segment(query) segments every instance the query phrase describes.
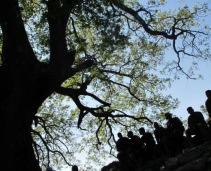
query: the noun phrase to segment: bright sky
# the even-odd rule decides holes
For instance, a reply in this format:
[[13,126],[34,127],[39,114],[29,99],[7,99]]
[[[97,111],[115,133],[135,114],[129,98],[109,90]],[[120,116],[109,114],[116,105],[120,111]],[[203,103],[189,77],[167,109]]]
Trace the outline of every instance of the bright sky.
[[[198,66],[199,70],[197,72],[196,70],[196,75],[200,73],[203,77],[203,79],[194,80],[188,79],[187,79],[185,75],[181,75],[179,80],[173,82],[171,87],[166,91],[167,94],[171,94],[174,98],[179,98],[177,99],[181,102],[178,108],[173,111],[169,111],[172,113],[186,120],[188,116],[188,114],[186,110],[187,107],[192,106],[196,111],[199,110],[201,105],[204,105],[206,99],[205,92],[206,90],[211,89],[211,72],[210,70],[211,66],[211,62],[204,62],[200,61],[202,62],[198,62]],[[189,4],[187,5],[193,4],[198,1],[200,0],[186,0],[186,2],[182,4]],[[178,2],[173,0],[171,0],[171,7],[176,8],[174,7],[178,6]],[[71,167],[67,169],[63,169],[62,171],[71,171]],[[201,0],[201,3],[202,2],[211,2],[211,0]],[[109,159],[108,164],[110,161]]]
[[[195,80],[188,79],[184,76],[181,75],[180,80],[178,80],[173,83],[172,84],[171,88],[168,89],[166,93],[167,93],[171,94],[174,98],[178,98],[180,102],[180,103],[179,107],[175,110],[170,112],[176,115],[181,117],[186,120],[189,114],[186,112],[187,107],[192,106],[196,111],[199,110],[201,105],[204,105],[206,99],[205,92],[206,90],[211,89],[211,73],[210,69],[211,65],[211,61],[206,62],[202,61],[197,61],[199,70],[195,71],[196,76],[196,78],[199,73],[203,76],[203,79],[199,79]],[[179,0],[177,1],[171,1],[170,5],[169,3],[168,3],[167,8],[175,8],[178,6],[183,6],[187,4],[190,7],[198,2],[203,3],[203,2],[207,2],[209,3],[209,7],[211,7],[211,0]],[[185,66],[189,66],[188,62],[192,62],[191,61],[187,61],[182,65]],[[206,22],[208,22],[207,24],[211,25],[210,19],[207,19]],[[211,17],[210,14],[207,18]],[[166,2],[170,1],[166,0]],[[177,2],[180,1],[180,3]]]
[[200,106],[204,104],[206,99],[205,92],[206,90],[211,89],[211,73],[210,69],[211,65],[211,62],[207,63],[203,62],[200,62],[199,65],[200,70],[197,72],[203,75],[203,79],[194,80],[188,79],[187,80],[185,76],[181,76],[181,79],[174,82],[171,87],[167,92],[171,94],[174,97],[179,99],[180,103],[179,107],[175,110],[170,112],[176,115],[180,116],[184,119],[187,119],[188,115],[187,110],[186,112],[187,107],[191,106],[196,110],[200,110]]

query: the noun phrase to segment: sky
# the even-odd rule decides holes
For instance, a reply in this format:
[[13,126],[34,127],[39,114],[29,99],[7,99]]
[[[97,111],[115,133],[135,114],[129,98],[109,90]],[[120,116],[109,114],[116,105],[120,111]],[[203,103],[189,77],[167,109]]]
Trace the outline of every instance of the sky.
[[[211,65],[211,61],[203,62],[205,61],[198,61],[198,66],[199,70],[195,71],[196,77],[199,73],[200,74],[202,75],[203,79],[199,79],[195,80],[191,79],[187,79],[185,75],[180,75],[180,79],[173,82],[170,88],[167,89],[165,93],[167,94],[171,94],[174,98],[178,98],[180,102],[179,106],[177,109],[170,111],[172,113],[180,117],[184,120],[188,120],[187,119],[189,115],[186,110],[189,106],[193,107],[196,111],[200,111],[200,106],[204,104],[206,100],[205,91],[209,89],[211,89],[211,69],[210,71]],[[196,0],[187,0],[183,3],[189,4],[187,5],[193,4],[198,1]],[[178,6],[178,2],[174,0],[171,0],[171,6],[174,7]],[[71,167],[67,169],[63,169],[62,171],[71,171]],[[211,2],[211,0],[201,0],[201,2]],[[107,164],[111,162],[108,160]],[[185,66],[185,63],[182,65]],[[206,115],[203,116],[206,118]]]
[[[167,91],[166,93],[171,95],[176,98],[180,101],[180,104],[178,108],[171,112],[175,115],[176,115],[183,118],[182,119],[186,120],[189,115],[186,111],[186,107],[192,106],[196,111],[199,110],[201,105],[204,105],[206,99],[205,92],[206,90],[211,89],[211,72],[210,70],[211,66],[211,62],[208,63],[202,62],[199,63],[199,68],[200,68],[197,72],[203,75],[203,79],[194,80],[188,79],[187,80],[186,76],[182,76],[181,75],[180,80],[175,81],[172,85]],[[61,171],[72,171],[70,167],[66,169],[62,169]],[[110,159],[109,159],[105,162],[108,164],[114,160]],[[85,154],[78,155],[81,159],[85,157]],[[206,118],[206,115],[203,116]],[[100,167],[96,167],[99,168],[100,170]]]
[[[174,98],[178,98],[180,102],[179,107],[173,111],[170,111],[174,114],[183,118],[184,119],[188,119],[186,118],[190,115],[187,113],[187,107],[191,106],[196,110],[194,111],[198,111],[200,110],[200,106],[205,104],[206,99],[205,92],[206,90],[211,89],[211,70],[210,72],[211,65],[211,61],[197,61],[198,65],[198,70],[194,71],[196,78],[198,74],[202,75],[203,79],[199,79],[195,80],[191,79],[187,79],[185,75],[180,75],[180,79],[173,82],[171,87],[167,90],[166,94],[171,94]],[[186,3],[188,6],[192,6],[198,2],[208,2],[210,8],[211,4],[211,0],[181,0],[175,1],[171,0],[171,1],[171,3],[167,3],[166,7],[167,8],[175,8],[180,6],[184,6]],[[210,18],[211,16],[209,15],[206,20],[207,24],[211,25]],[[183,64],[183,66],[189,66],[189,62],[192,62],[187,60]],[[170,0],[166,0],[166,2],[170,2]],[[188,68],[183,68],[186,69]]]
[[188,106],[194,107],[195,111],[199,111],[200,110],[200,106],[205,104],[206,99],[205,92],[206,90],[211,89],[211,72],[210,70],[211,66],[211,62],[207,63],[203,62],[201,62],[197,65],[199,65],[199,70],[195,73],[200,73],[203,77],[203,79],[191,80],[193,79],[187,79],[186,76],[181,76],[180,79],[173,82],[171,87],[167,90],[167,93],[171,94],[174,98],[178,98],[180,102],[179,107],[173,111],[170,111],[174,114],[181,117],[185,120],[189,115],[186,110]]
[[[182,119],[186,120],[189,115],[186,110],[188,106],[192,106],[196,111],[198,110],[199,112],[201,104],[202,105],[204,105],[206,99],[205,92],[206,90],[211,89],[211,72],[210,70],[211,66],[211,62],[202,62],[202,61],[198,63],[199,67],[199,70],[195,73],[200,73],[203,77],[203,79],[199,79],[195,80],[187,79],[185,75],[181,75],[180,79],[173,82],[171,87],[166,91],[167,94],[171,94],[174,98],[179,98],[177,99],[181,102],[178,108],[172,111],[171,112],[175,115],[176,115],[183,118]],[[85,162],[85,154],[82,154],[78,156],[79,158],[84,160]],[[71,171],[71,167],[67,167],[69,168],[63,169],[60,171]],[[113,161],[113,159],[109,159],[105,162],[108,164]],[[99,171],[102,166],[96,166],[96,168],[99,168]],[[206,115],[203,116],[206,118]],[[79,168],[80,170],[80,165]]]

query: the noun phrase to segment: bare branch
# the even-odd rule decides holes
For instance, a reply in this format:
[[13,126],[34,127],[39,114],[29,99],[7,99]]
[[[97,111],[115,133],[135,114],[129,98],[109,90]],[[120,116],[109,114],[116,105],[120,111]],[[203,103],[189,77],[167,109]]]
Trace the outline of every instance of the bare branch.
[[144,20],[143,18],[139,16],[138,12],[130,8],[129,8],[123,4],[115,1],[114,3],[113,1],[113,4],[125,12],[133,16],[142,26],[146,32],[152,35],[159,35],[164,37],[168,39],[172,39],[172,40],[177,38],[176,35],[172,34],[168,34],[164,31],[160,31],[152,30]]
[[33,147],[34,147],[37,158],[38,162],[40,160],[39,155],[39,153],[37,147],[38,146],[36,142],[33,140],[32,141]]

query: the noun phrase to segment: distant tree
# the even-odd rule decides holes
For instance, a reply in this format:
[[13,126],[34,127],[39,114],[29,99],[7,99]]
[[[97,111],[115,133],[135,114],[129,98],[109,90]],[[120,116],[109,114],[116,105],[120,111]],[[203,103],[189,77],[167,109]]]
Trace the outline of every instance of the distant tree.
[[[181,62],[185,57],[195,59],[210,60],[209,43],[209,27],[201,24],[201,16],[207,13],[209,9],[206,3],[191,9],[185,6],[174,11],[166,11],[161,7],[166,3],[162,0],[150,0],[143,4],[134,0],[10,0],[0,0],[0,80],[0,119],[1,141],[0,151],[2,156],[0,169],[4,171],[41,171],[41,167],[47,167],[51,163],[58,164],[58,168],[64,163],[71,165],[75,163],[74,154],[88,148],[88,152],[96,155],[89,155],[90,159],[98,161],[103,157],[106,144],[110,147],[109,152],[114,155],[115,130],[119,129],[123,130],[136,129],[142,124],[150,124],[152,119],[159,119],[162,113],[177,107],[178,103],[177,99],[173,99],[170,95],[164,96],[163,93],[172,80],[170,73],[175,73],[177,79],[179,73],[183,73],[189,78],[193,77],[193,70],[196,64],[194,60],[189,71],[183,69]],[[174,55],[165,57],[165,52],[169,49],[173,50]],[[72,106],[71,112],[68,105]]]

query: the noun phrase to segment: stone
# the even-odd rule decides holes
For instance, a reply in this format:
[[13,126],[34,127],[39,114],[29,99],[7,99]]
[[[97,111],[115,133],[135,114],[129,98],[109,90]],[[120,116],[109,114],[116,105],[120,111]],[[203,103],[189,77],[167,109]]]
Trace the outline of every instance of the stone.
[[199,149],[196,149],[185,153],[178,156],[178,161],[180,165],[186,164],[187,163],[200,157],[205,154],[203,152],[203,151]]
[[186,164],[175,170],[176,171],[201,171],[205,169],[206,167],[207,158],[208,157],[204,156],[202,157],[201,157],[190,162]]
[[169,170],[174,170],[180,166],[178,161],[177,157],[174,157],[170,158],[167,162],[166,160],[165,167],[168,171]]

